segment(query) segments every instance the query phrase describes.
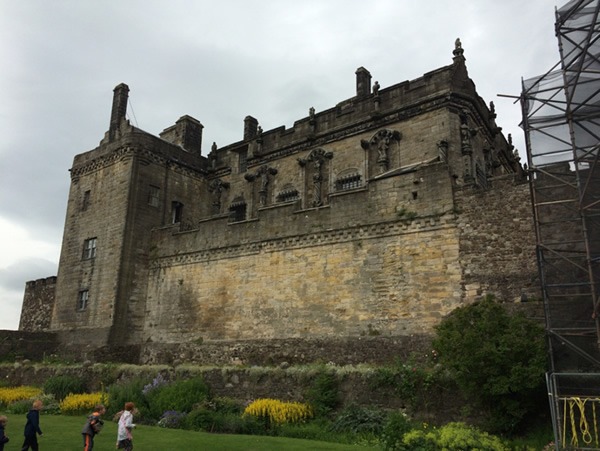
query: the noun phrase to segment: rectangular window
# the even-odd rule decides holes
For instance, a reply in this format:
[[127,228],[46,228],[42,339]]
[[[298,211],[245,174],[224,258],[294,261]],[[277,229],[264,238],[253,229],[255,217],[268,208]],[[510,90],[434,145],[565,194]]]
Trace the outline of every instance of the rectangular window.
[[246,150],[239,152],[239,171],[240,173],[248,171],[247,170],[247,152]]
[[353,189],[361,187],[361,178],[360,174],[352,174],[339,178],[336,183],[337,190],[346,190]]
[[160,188],[155,186],[150,185],[149,187],[148,200],[148,204],[154,207],[159,207],[160,201]]
[[90,190],[86,190],[84,193],[84,195],[82,201],[81,209],[82,211],[86,211],[88,209],[90,202],[90,198],[91,192]]
[[230,206],[229,211],[229,223],[236,222],[246,221],[246,209],[247,207],[245,203],[241,202],[242,203],[237,203]]
[[299,192],[295,189],[286,189],[288,190],[281,191],[276,197],[277,202],[283,202],[281,203],[295,201],[299,199]]
[[90,259],[95,258],[96,254],[96,248],[97,238],[91,238],[84,241],[83,257],[84,261],[86,259]]
[[183,209],[183,205],[182,203],[177,201],[173,201],[172,204],[172,222],[173,224],[180,223],[182,219]]
[[89,299],[89,290],[80,290],[78,296],[78,310],[81,311],[85,310],[87,308]]

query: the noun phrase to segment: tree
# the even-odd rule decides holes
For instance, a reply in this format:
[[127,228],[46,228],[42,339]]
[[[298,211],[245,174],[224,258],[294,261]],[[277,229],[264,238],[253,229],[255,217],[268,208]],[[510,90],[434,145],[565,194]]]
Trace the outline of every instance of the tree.
[[543,404],[545,410],[547,405],[540,402],[545,396],[545,381],[544,376],[547,366],[545,334],[542,326],[521,314],[509,315],[503,307],[488,296],[483,300],[474,304],[456,309],[438,325],[433,345],[439,356],[439,362],[451,371],[459,387],[475,406],[487,413],[488,429],[494,432],[515,432],[522,424],[528,413],[539,413]]

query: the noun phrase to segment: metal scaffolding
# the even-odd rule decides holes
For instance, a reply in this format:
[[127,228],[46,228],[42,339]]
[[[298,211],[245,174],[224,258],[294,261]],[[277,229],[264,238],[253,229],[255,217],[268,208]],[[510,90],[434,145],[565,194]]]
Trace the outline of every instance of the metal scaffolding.
[[600,0],[572,0],[556,11],[556,35],[559,43],[560,61],[546,74],[524,81],[521,98],[536,235],[539,271],[546,318],[550,363],[548,383],[557,449],[600,449],[599,427],[600,411],[600,310],[599,299],[600,277],[600,92]]

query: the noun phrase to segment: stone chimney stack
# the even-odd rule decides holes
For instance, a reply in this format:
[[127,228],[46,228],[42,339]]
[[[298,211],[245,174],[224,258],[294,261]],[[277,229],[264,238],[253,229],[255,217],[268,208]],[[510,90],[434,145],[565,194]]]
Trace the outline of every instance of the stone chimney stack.
[[356,97],[363,97],[369,95],[371,92],[371,75],[368,70],[361,66],[355,71],[356,77]]
[[256,137],[257,133],[258,125],[258,120],[251,116],[247,116],[244,120],[244,135],[243,139],[248,140]]
[[128,98],[129,88],[126,84],[122,83],[114,88],[114,92],[109,131],[109,135],[110,139],[114,138],[115,132],[119,129],[121,121],[125,119],[126,115]]

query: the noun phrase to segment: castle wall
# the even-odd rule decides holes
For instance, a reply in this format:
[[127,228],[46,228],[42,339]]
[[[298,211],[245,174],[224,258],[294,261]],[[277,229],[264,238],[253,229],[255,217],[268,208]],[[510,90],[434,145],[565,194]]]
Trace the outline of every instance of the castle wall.
[[337,233],[320,232],[296,239],[275,240],[241,247],[236,255],[218,256],[218,251],[208,251],[186,264],[173,264],[154,269],[150,274],[146,335],[149,340],[161,342],[189,341],[196,339],[252,339],[302,337],[335,337],[368,334],[403,335],[428,331],[445,314],[457,306],[456,293],[460,292],[460,268],[458,262],[458,242],[455,228],[438,221],[428,220],[404,227],[400,223],[352,229]]
[[52,309],[55,301],[56,277],[47,277],[47,278],[30,281],[26,283],[19,325],[19,331],[38,332],[49,330]]
[[518,182],[513,175],[494,178],[492,181],[493,189],[485,190],[467,188],[456,191],[456,207],[460,240],[460,252],[459,257],[463,270],[464,296],[470,301],[486,294],[492,294],[502,301],[540,300],[541,296],[536,255],[536,242],[528,183],[524,181]]

